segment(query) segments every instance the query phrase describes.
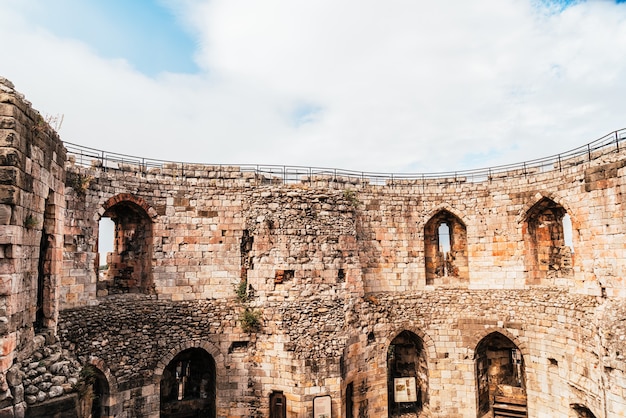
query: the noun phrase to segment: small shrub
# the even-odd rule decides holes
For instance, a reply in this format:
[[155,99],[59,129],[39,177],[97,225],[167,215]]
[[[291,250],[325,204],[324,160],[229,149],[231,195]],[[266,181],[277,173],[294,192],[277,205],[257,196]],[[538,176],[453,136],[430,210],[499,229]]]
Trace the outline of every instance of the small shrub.
[[261,325],[261,312],[247,308],[240,314],[241,327],[244,332],[249,333],[254,332],[259,330]]
[[247,301],[248,299],[247,286],[247,280],[242,279],[239,283],[234,285],[234,289],[237,297],[237,300],[242,303]]
[[358,198],[357,193],[356,191],[350,189],[346,189],[343,194],[344,198],[352,207],[357,208],[360,204],[361,203]]
[[73,390],[79,393],[80,396],[82,397],[86,395],[93,396],[90,393],[93,385],[96,381],[97,375],[96,369],[91,365],[86,365],[80,372],[78,382],[73,386]]
[[24,220],[24,227],[28,229],[33,229],[37,227],[39,223],[36,217],[31,214],[28,214]]
[[68,185],[75,191],[78,196],[85,196],[91,182],[95,177],[88,175],[75,174],[70,178],[68,178]]

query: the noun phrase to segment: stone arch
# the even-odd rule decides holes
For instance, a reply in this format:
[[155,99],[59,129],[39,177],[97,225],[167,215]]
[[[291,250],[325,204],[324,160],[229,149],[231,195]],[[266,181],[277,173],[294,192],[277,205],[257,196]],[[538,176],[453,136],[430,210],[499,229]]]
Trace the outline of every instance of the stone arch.
[[531,355],[527,344],[516,336],[506,329],[499,327],[491,327],[493,328],[483,329],[478,332],[474,333],[469,337],[468,346],[468,353],[471,358],[475,359],[476,354],[475,349],[481,341],[491,334],[496,333],[501,334],[513,342],[520,350],[525,358],[527,358]]
[[166,366],[182,351],[192,348],[198,348],[203,349],[212,356],[216,363],[216,375],[218,379],[226,379],[226,371],[223,366],[225,359],[224,355],[220,351],[218,347],[212,343],[207,341],[186,341],[169,350],[158,362],[154,371],[156,382],[159,383]]
[[158,216],[157,210],[153,207],[141,197],[128,193],[120,193],[109,198],[104,202],[102,204],[101,208],[98,212],[97,219],[98,220],[103,216],[105,212],[113,206],[121,202],[131,202],[139,207],[143,209],[150,219],[153,220]]
[[463,213],[457,209],[446,203],[442,203],[433,209],[431,209],[425,214],[421,225],[419,224],[416,226],[423,228],[428,221],[440,212],[444,211],[448,212],[458,218],[463,224],[465,226],[467,225],[466,221],[467,215]]
[[216,351],[212,345],[203,343],[195,344],[182,344],[172,357],[172,349],[159,363],[155,375],[158,385],[158,391],[160,398],[160,416],[164,417],[187,416],[205,416],[209,418],[215,418],[217,409],[217,390],[218,382],[225,381],[223,376],[218,377],[218,363],[215,357],[206,348]]
[[106,378],[111,394],[116,394],[118,391],[118,387],[116,378],[111,372],[109,368],[103,360],[95,356],[91,356],[89,359],[88,364],[98,369],[103,375]]
[[424,225],[424,248],[426,281],[426,285],[437,284],[465,284],[469,278],[469,269],[467,243],[467,227],[460,217],[446,209],[438,209]]
[[[388,417],[400,416],[406,413],[418,413],[428,406],[429,400],[429,374],[428,361],[434,353],[434,344],[427,348],[424,338],[410,330],[402,329],[392,338],[387,339],[385,354],[385,363],[387,367],[387,387]],[[419,333],[424,336],[423,332]]]
[[563,207],[566,211],[572,218],[572,219],[576,218],[574,210],[571,206],[568,201],[562,199],[561,196],[554,194],[556,193],[542,192],[536,192],[528,201],[523,204],[518,213],[516,220],[518,224],[523,223],[526,219],[528,212],[539,202],[544,199],[548,199]]
[[570,216],[564,207],[549,197],[537,193],[535,203],[526,210],[522,218],[522,234],[525,250],[525,261],[528,274],[527,280],[529,284],[552,284],[553,279],[573,276],[573,265],[572,248],[565,243],[564,217]]
[[[103,218],[109,218],[115,223],[113,245],[113,251],[107,255],[106,264],[101,261],[96,263],[96,268],[98,272],[97,287],[97,296],[122,293],[154,293],[154,287],[152,273],[153,222],[157,215],[156,210],[140,197],[125,193],[121,193],[106,200],[98,213],[99,221]],[[104,270],[100,271],[100,265],[105,265]]]
[[81,391],[80,402],[80,408],[82,412],[82,416],[89,416],[95,418],[109,418],[117,415],[117,406],[114,395],[118,392],[116,379],[105,364],[103,360],[96,357],[90,357],[81,374],[86,385]]
[[[386,348],[390,345],[394,338],[404,331],[408,331],[416,335],[422,340],[424,344],[424,348],[427,354],[427,358],[431,361],[435,361],[437,358],[436,346],[432,338],[427,334],[419,328],[414,327],[409,324],[400,324],[394,328],[393,332],[390,333],[383,338],[381,342]],[[381,359],[384,363],[385,359],[386,353],[382,353]]]
[[582,404],[574,403],[575,404],[570,404],[570,406],[575,415],[576,418],[596,418],[596,415],[586,406]]
[[517,343],[499,330],[491,330],[478,341],[474,349],[474,355],[476,387],[477,417],[489,416],[493,414],[497,416],[526,416],[527,412],[525,357],[528,358]]

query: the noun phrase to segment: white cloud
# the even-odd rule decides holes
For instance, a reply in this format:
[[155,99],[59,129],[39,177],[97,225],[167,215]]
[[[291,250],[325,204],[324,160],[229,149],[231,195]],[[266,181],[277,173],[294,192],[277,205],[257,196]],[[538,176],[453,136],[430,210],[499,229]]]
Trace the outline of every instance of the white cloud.
[[626,23],[626,5],[598,1],[576,4],[559,13],[545,13],[533,2],[506,0],[451,2],[347,0],[338,1],[270,0],[263,1],[190,0],[180,3],[165,1],[198,37],[199,48],[196,59],[205,72],[195,75],[162,74],[154,79],[143,75],[123,61],[99,58],[87,45],[53,36],[23,20],[19,2],[11,2],[0,18],[0,38],[5,39],[1,70],[41,111],[66,115],[61,134],[65,140],[104,149],[157,158],[220,163],[263,163],[328,166],[369,171],[430,171],[463,169],[545,156],[573,148],[624,125],[621,103],[626,92]]

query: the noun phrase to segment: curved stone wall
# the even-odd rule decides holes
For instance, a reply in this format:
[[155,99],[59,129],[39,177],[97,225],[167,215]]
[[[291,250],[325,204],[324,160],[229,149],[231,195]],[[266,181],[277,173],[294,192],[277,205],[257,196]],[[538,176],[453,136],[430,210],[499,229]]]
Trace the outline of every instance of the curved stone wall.
[[[511,172],[475,182],[465,178],[398,180],[379,185],[357,179],[318,175],[287,184],[280,178],[243,171],[237,167],[167,164],[157,168],[99,160],[90,163],[71,154],[60,177],[65,181],[61,238],[52,241],[50,251],[63,257],[50,271],[57,278],[43,305],[55,308],[44,330],[52,347],[57,338],[66,358],[99,369],[97,385],[85,378],[55,397],[85,406],[86,393],[77,388],[90,381],[103,402],[90,404],[105,417],[159,417],[161,387],[171,362],[186,349],[203,349],[215,362],[215,403],[217,416],[270,416],[271,399],[284,399],[288,416],[312,417],[314,400],[330,395],[333,416],[383,417],[402,409],[392,401],[396,346],[415,376],[420,394],[420,417],[478,417],[487,395],[490,406],[508,384],[495,384],[499,369],[517,369],[515,376],[523,394],[522,408],[530,417],[578,417],[585,410],[600,418],[626,415],[624,354],[626,350],[624,260],[626,255],[623,200],[625,151],[607,146],[543,171]],[[109,270],[99,270],[99,225],[104,216],[116,222],[114,253],[108,256]],[[8,385],[4,408],[13,412],[43,410],[37,398],[26,406],[15,386]],[[33,351],[15,347],[13,354],[28,369]],[[39,252],[23,253],[22,259],[37,266]],[[24,228],[11,219],[14,230]]]

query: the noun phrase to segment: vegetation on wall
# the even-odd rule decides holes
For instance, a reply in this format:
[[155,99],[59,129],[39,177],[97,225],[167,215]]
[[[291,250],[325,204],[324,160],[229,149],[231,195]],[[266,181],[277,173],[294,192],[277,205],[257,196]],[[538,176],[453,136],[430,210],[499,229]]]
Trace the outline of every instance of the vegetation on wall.
[[32,229],[36,228],[39,224],[39,222],[36,217],[31,214],[30,214],[25,217],[24,222],[24,227],[27,229]]
[[238,301],[242,303],[248,301],[247,284],[247,280],[243,279],[239,282],[239,283],[234,285],[234,290],[236,294],[237,298]]
[[88,189],[94,177],[90,175],[84,175],[77,173],[72,174],[68,173],[67,184],[75,191],[78,196],[85,196]]
[[240,317],[241,325],[242,330],[247,333],[255,332],[259,330],[261,326],[261,311],[255,310],[249,308],[245,308],[245,310],[241,313]]

